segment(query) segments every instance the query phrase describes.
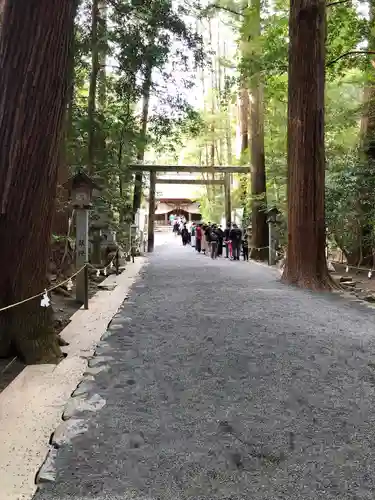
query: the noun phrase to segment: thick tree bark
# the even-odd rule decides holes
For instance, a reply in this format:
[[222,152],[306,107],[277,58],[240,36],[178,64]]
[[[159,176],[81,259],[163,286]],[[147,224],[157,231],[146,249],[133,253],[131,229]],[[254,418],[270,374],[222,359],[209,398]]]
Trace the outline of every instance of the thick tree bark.
[[[5,5],[0,43],[0,86],[1,90],[0,109],[0,227],[0,261],[2,265],[0,276],[0,308],[22,300],[41,292],[46,287],[46,274],[50,251],[51,228],[56,190],[57,173],[68,84],[67,79],[70,46],[73,35],[75,0],[46,0],[13,0]],[[39,298],[1,313],[0,334],[11,341],[16,351],[27,363],[44,362],[57,362],[61,357],[61,352],[51,324],[51,308],[41,308]]]
[[[150,96],[152,81],[152,64],[151,61],[146,64],[144,72],[144,78],[142,90],[142,111],[140,137],[141,141],[138,149],[137,158],[138,162],[143,162],[145,153],[149,108]],[[134,222],[137,211],[140,208],[142,199],[143,177],[142,173],[137,173],[135,176],[133,199],[133,222]]]
[[[69,52],[69,59],[67,76],[68,86],[66,102],[66,108],[64,120],[64,138],[61,142],[61,153],[59,163],[57,181],[57,192],[52,227],[53,234],[66,236],[69,228],[69,218],[71,211],[69,205],[69,191],[65,185],[69,178],[70,174],[69,161],[69,145],[72,133],[73,114],[75,91],[75,55],[76,49],[75,38],[73,36]],[[78,7],[78,0],[75,0],[75,6],[76,12]]]
[[302,287],[313,289],[330,289],[331,280],[328,272],[325,253],[326,230],[325,225],[325,161],[324,138],[324,98],[325,76],[325,0],[291,0],[290,9],[289,35],[290,39],[289,54],[288,128],[288,243],[286,264],[282,278],[284,282]]

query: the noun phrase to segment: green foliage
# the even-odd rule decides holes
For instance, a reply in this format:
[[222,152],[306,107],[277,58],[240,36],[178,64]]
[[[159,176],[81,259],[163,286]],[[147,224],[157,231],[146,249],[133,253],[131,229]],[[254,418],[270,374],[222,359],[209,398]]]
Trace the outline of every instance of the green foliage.
[[[92,37],[92,10],[93,0],[86,0],[82,3],[76,22],[76,33],[74,79],[74,93],[70,108],[65,157],[72,170],[86,167],[89,163],[89,143],[93,140],[94,176],[103,189],[95,203],[95,212],[109,215],[110,223],[117,228],[120,223],[129,220],[132,205],[133,181],[128,165],[135,162],[141,149],[150,147],[157,151],[166,146],[167,138],[173,150],[186,134],[196,135],[200,127],[200,115],[187,103],[185,91],[193,87],[192,69],[202,62],[203,55],[200,37],[186,19],[187,9],[181,5],[177,10],[171,0],[138,0],[131,2],[124,0],[100,0],[98,9],[97,44]],[[92,118],[88,112],[88,101],[93,68],[91,58],[95,53],[99,55],[99,72],[95,81],[96,87],[94,112]],[[146,137],[142,131],[142,100],[145,95],[145,80],[148,69],[152,75]],[[176,71],[184,75],[176,81]],[[171,95],[170,88],[176,89]]]
[[199,198],[200,208],[201,213],[203,221],[208,222],[219,224],[223,215],[223,211],[224,197],[222,193],[219,193],[214,196],[203,196]]
[[[73,167],[87,165],[89,131],[92,126],[96,135],[95,154],[95,175],[104,187],[98,205],[111,212],[113,225],[129,218],[133,185],[127,165],[135,161],[140,150],[146,146],[149,157],[164,162],[207,165],[216,164],[247,164],[247,151],[239,159],[238,148],[238,93],[245,83],[251,89],[251,78],[257,73],[264,83],[265,135],[265,152],[268,203],[277,206],[285,215],[287,195],[286,188],[287,164],[287,92],[288,26],[289,4],[284,0],[247,3],[242,0],[220,0],[208,3],[199,11],[195,2],[180,2],[177,8],[171,0],[107,0],[107,23],[101,24],[98,50],[107,62],[106,72],[101,68],[98,78],[97,103],[93,123],[88,123],[87,104],[91,66],[91,1],[86,0],[82,5],[76,31],[75,90],[67,143],[67,160]],[[374,84],[368,77],[371,69],[367,55],[349,54],[369,42],[370,48],[374,46],[370,22],[358,12],[357,6],[346,3],[327,7],[327,84],[325,117],[326,121],[327,193],[326,215],[329,235],[348,252],[370,240],[372,245],[372,228],[375,216],[372,206],[375,190],[372,161],[360,152],[359,124],[363,113],[362,98],[364,84]],[[205,219],[218,222],[223,214],[223,194],[220,188],[206,187],[197,192]],[[251,202],[249,179],[243,176],[233,194],[233,208],[243,206],[245,220],[248,216]],[[141,129],[142,101],[147,68],[152,68],[152,83],[147,135],[143,138]],[[199,105],[191,103],[193,92],[201,97]],[[227,51],[231,42],[237,43],[237,53]],[[256,31],[259,13],[260,6],[261,32]],[[100,102],[104,83],[105,103]]]

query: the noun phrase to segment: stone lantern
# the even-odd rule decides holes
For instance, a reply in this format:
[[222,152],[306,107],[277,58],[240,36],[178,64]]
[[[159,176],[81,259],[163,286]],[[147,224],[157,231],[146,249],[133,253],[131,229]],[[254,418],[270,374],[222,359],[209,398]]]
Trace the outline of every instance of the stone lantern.
[[277,222],[278,216],[280,213],[280,211],[275,207],[273,207],[268,210],[267,211],[267,222],[269,223],[276,224]]
[[82,171],[80,171],[69,180],[70,184],[71,199],[73,207],[76,209],[81,209],[87,210],[92,207],[92,195],[94,189],[99,189],[98,185],[86,174]]
[[[99,186],[86,174],[81,170],[75,175],[69,179],[67,183],[70,189],[70,194],[72,205],[76,212],[76,266],[77,270],[84,266],[89,261],[89,242],[88,238],[89,234],[88,227],[89,211],[92,207],[93,189],[100,190]],[[79,303],[84,303],[86,298],[85,281],[85,273],[82,272],[77,275],[76,292],[76,298]]]

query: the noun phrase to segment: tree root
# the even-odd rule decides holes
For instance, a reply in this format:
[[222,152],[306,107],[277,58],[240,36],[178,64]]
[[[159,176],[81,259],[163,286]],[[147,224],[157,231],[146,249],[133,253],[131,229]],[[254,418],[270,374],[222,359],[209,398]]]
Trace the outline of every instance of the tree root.
[[323,276],[305,276],[301,273],[298,277],[287,272],[289,271],[285,267],[281,278],[281,282],[287,285],[295,286],[299,288],[312,290],[313,291],[323,291],[328,292],[336,290],[342,290],[342,288],[332,277],[328,272]]

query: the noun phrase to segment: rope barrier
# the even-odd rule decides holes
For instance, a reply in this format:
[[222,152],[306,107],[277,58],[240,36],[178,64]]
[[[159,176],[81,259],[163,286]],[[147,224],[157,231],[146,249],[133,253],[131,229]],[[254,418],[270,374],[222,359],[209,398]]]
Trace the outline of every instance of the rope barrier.
[[109,263],[105,267],[101,268],[98,268],[90,263],[85,264],[90,268],[97,271],[97,273],[103,272],[104,275],[106,275],[106,272],[108,268],[112,268],[114,260],[116,259],[118,255],[118,251],[116,251],[116,253]]
[[17,360],[17,356],[15,356],[5,367],[1,372],[0,375],[4,374],[7,369]]
[[62,285],[68,282],[73,278],[79,274],[82,270],[84,270],[87,264],[83,265],[78,271],[65,280],[59,283],[48,289],[45,289],[44,291],[37,294],[33,296],[13,304],[7,306],[2,308],[0,308],[0,312],[7,310],[35,299],[44,295],[58,288]]
[[[350,266],[344,263],[337,262],[329,259],[327,259],[332,265],[336,264],[345,266],[345,272],[348,273],[350,269],[353,269],[359,271],[367,272],[367,275],[370,280],[374,271],[374,269],[372,268],[367,268],[355,266]],[[283,255],[281,253],[277,252],[275,252],[279,255]]]
[[[261,250],[265,249],[269,249],[269,246],[266,246],[262,247],[250,247],[250,253],[252,249],[253,251],[254,249],[258,251]],[[283,253],[278,251],[274,249],[275,254],[279,256],[283,256],[284,255]]]
[[106,270],[113,267],[113,261],[118,257],[118,251],[116,253],[109,263],[105,267],[101,268],[97,268],[88,262],[84,265],[77,271],[68,278],[49,288],[33,296],[23,300],[7,306],[0,308],[0,312],[4,311],[23,304],[30,301],[35,299],[46,295],[52,291],[58,288],[64,284],[69,282],[87,267],[94,269],[100,273],[101,271],[106,276]]
[[354,269],[358,271],[363,271],[368,273],[368,278],[370,279],[372,278],[373,268],[366,268],[355,266],[350,266],[346,264],[346,265],[343,263],[332,261],[330,261],[332,264],[345,265],[345,272],[348,273],[350,269]]

